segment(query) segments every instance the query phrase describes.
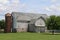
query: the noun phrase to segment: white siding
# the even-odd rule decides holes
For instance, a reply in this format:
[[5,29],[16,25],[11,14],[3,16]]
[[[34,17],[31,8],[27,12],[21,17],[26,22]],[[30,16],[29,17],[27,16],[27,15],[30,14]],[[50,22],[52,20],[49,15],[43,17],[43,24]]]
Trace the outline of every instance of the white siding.
[[36,21],[35,26],[45,26],[45,24],[44,20],[40,18],[40,19]]
[[28,23],[25,23],[17,22],[17,28],[16,26],[17,32],[26,32],[28,27]]

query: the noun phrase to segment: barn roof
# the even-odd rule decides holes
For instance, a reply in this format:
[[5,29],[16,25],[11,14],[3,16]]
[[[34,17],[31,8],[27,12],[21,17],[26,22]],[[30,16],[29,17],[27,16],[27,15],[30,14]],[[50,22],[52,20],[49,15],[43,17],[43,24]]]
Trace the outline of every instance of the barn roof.
[[41,14],[33,13],[29,13],[17,12],[12,12],[12,16],[15,16],[17,20],[29,21],[34,20],[32,19],[37,19],[42,16],[45,20],[47,17],[47,15],[45,14]]

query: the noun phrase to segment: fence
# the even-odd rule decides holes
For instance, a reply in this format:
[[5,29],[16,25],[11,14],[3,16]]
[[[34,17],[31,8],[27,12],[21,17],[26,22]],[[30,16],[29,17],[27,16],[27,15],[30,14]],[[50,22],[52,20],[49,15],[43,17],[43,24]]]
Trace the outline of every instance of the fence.
[[51,32],[54,31],[56,33],[60,33],[60,30],[47,30],[47,32]]

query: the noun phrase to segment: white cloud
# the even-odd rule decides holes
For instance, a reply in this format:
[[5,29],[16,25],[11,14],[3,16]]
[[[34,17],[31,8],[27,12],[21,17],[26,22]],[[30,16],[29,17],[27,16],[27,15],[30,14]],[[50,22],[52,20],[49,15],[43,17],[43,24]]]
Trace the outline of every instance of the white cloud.
[[52,15],[59,15],[60,11],[60,5],[51,5],[47,7],[46,6],[45,11],[48,11],[45,13]]
[[58,5],[52,5],[49,7],[53,10],[60,11],[60,5],[56,6]]
[[52,11],[50,8],[46,7],[45,10],[50,11]]
[[6,4],[9,3],[9,0],[0,0],[1,5],[2,4]]
[[[7,12],[18,11],[22,8],[25,8],[26,5],[20,2],[20,0],[14,0],[8,1],[10,0],[0,0],[0,9],[1,11],[0,12],[6,11]],[[10,4],[6,5],[9,1]]]
[[52,3],[53,1],[53,3],[57,1],[58,0],[51,0]]
[[[17,12],[21,10],[19,9],[22,9],[26,7],[26,4],[20,2],[20,0],[10,0],[12,1],[6,0],[0,0],[0,19],[4,19],[6,17],[4,16],[6,13],[10,13],[14,11],[18,11]],[[3,15],[2,16],[2,14],[3,14]]]
[[[42,12],[40,13],[46,13],[50,15],[53,14],[60,12],[60,3],[55,3],[59,0],[50,0],[51,4],[52,3],[49,7],[48,5],[45,7],[35,7],[38,9],[33,8],[33,6],[30,7],[27,3],[27,6],[25,3],[21,3],[20,0],[0,0],[0,13],[3,13],[4,11],[4,14],[8,12],[11,13],[13,11],[21,12],[19,11],[26,12],[38,13]],[[47,0],[42,0],[45,1],[49,1]],[[31,3],[31,5],[32,5],[32,4]]]
[[20,0],[11,0],[12,3],[20,3]]

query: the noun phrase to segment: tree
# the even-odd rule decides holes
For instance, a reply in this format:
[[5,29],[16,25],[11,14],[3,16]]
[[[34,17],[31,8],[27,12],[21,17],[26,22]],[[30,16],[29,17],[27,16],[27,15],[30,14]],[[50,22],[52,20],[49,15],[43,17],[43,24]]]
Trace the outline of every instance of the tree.
[[5,21],[4,20],[0,20],[0,28],[3,29],[4,29],[5,25]]
[[57,16],[54,15],[50,16],[48,19],[47,17],[46,24],[48,30],[52,30],[52,34],[54,34],[54,30],[58,29],[57,28],[56,17]]
[[55,29],[60,30],[60,16],[57,16],[56,19],[57,28]]

